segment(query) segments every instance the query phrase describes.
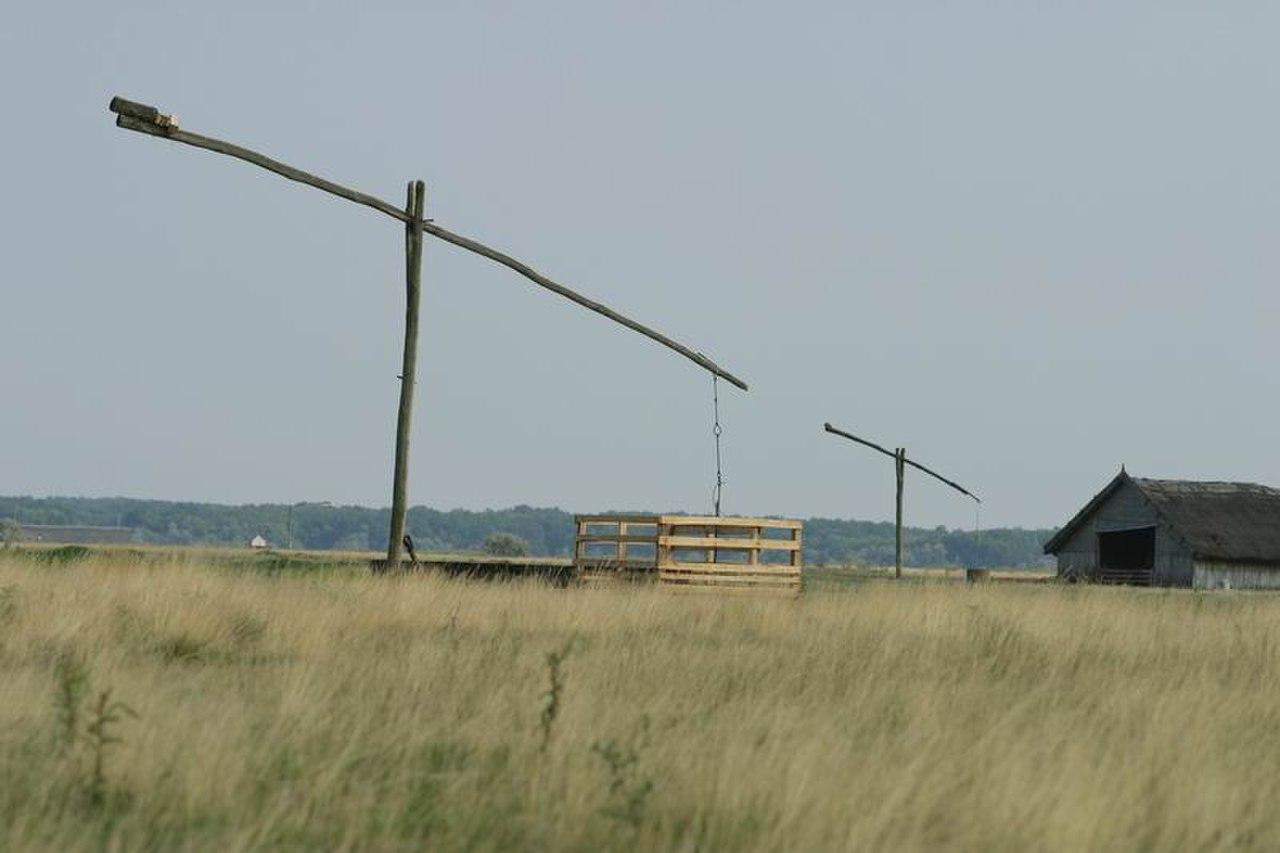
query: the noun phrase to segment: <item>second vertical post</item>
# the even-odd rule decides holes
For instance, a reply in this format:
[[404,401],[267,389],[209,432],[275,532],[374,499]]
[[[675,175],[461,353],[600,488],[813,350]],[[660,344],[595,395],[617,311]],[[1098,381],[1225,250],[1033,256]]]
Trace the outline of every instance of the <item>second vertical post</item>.
[[902,575],[903,531],[903,500],[905,465],[905,448],[896,448],[895,457],[896,485],[896,512],[895,535],[895,579],[900,579]]
[[406,224],[406,308],[402,371],[396,436],[391,517],[388,548],[388,570],[399,570],[401,563],[407,506],[407,489],[412,409],[416,372],[416,358],[420,296],[422,243],[425,197],[425,184],[419,180],[408,183],[406,212],[411,217]]

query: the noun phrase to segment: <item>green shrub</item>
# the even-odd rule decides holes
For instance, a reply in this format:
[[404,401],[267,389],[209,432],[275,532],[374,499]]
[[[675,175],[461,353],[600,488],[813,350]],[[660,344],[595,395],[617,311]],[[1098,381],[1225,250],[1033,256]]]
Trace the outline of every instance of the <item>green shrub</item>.
[[47,550],[32,551],[32,558],[39,562],[51,565],[58,565],[81,561],[89,557],[91,552],[88,547],[81,545],[67,545]]
[[492,556],[505,557],[519,557],[526,556],[529,552],[529,544],[521,538],[509,533],[497,532],[489,535],[484,541],[482,546],[484,553]]

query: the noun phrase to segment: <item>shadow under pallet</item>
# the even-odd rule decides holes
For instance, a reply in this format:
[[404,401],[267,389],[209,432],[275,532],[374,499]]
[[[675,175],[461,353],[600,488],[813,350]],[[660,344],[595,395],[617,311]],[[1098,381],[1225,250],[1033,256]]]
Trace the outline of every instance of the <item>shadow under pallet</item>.
[[[558,558],[494,557],[476,555],[426,556],[414,561],[401,561],[401,572],[438,572],[450,576],[481,580],[506,580],[527,578],[540,579],[558,586],[568,586],[576,579],[576,571],[572,561]],[[386,574],[389,565],[387,559],[374,559],[368,562],[373,574]]]
[[[414,562],[401,562],[401,571],[428,571],[475,579],[538,578],[558,586],[627,583],[654,584],[674,592],[711,592],[729,594],[798,595],[803,589],[802,522],[783,519],[702,516],[577,515],[574,559],[481,556],[475,555],[426,556]],[[388,570],[386,559],[374,559],[369,566],[376,575]]]

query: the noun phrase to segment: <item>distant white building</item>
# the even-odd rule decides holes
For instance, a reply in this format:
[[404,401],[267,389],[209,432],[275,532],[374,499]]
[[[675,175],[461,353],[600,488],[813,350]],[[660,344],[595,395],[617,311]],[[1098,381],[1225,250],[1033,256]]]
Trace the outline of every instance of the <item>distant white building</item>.
[[261,535],[257,535],[249,542],[249,547],[253,549],[265,549],[268,545],[267,540]]

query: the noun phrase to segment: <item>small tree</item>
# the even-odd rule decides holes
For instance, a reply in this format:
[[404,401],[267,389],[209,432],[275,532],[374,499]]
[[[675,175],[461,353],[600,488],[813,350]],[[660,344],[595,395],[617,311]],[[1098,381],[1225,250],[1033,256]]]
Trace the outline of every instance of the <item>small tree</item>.
[[23,533],[20,526],[14,521],[10,519],[6,519],[0,522],[0,547],[8,548],[22,541],[23,537]]
[[495,532],[486,537],[482,546],[484,552],[489,555],[503,557],[518,557],[527,555],[529,550],[528,543],[521,538],[512,534],[503,532]]

